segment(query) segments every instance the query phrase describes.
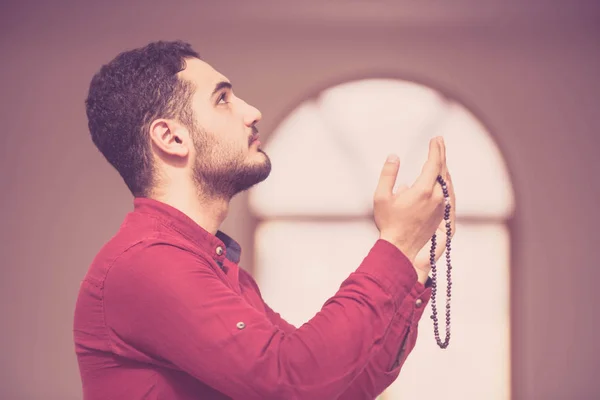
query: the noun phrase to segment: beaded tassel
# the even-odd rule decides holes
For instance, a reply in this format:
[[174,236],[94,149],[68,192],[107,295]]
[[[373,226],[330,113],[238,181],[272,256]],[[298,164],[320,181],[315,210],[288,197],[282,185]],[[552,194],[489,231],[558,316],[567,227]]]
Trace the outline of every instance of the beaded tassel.
[[452,234],[450,218],[450,211],[451,207],[448,189],[446,183],[441,176],[437,176],[437,182],[441,184],[443,190],[445,205],[445,210],[444,217],[447,237],[446,246],[447,283],[446,302],[446,337],[442,343],[439,333],[436,298],[437,286],[437,271],[435,259],[436,241],[436,234],[433,235],[430,256],[430,260],[432,275],[432,294],[431,299],[432,313],[431,318],[433,321],[435,338],[437,343],[440,348],[444,349],[448,347],[450,339],[450,313],[451,291],[452,284],[451,277],[451,269],[452,269],[450,256],[451,246],[451,236]]

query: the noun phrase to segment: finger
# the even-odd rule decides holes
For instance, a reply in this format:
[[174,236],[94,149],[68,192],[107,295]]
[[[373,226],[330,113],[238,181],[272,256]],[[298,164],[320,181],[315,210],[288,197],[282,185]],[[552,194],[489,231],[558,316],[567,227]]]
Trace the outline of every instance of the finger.
[[446,171],[446,175],[445,180],[446,187],[451,206],[451,215],[455,214],[456,202],[454,187],[451,176],[449,172],[450,171]]
[[441,160],[442,164],[441,175],[446,181],[447,172],[448,172],[447,166],[446,153],[446,149],[445,142],[442,136],[438,139],[440,140]]
[[449,194],[451,206],[450,214],[451,222],[452,236],[454,235],[456,227],[456,198],[455,194],[454,187],[450,173],[449,174],[449,170],[447,173],[447,186]]
[[[449,195],[451,207],[450,214],[451,220],[453,224],[455,220],[454,216],[455,214],[455,200],[454,189],[452,184],[450,175],[447,164],[446,149],[445,142],[442,136],[440,139],[441,152],[442,166],[442,170],[441,175],[446,185]],[[454,227],[451,228],[454,230]]]
[[447,172],[447,185],[452,207],[453,212],[455,212],[456,208],[456,199],[454,187],[451,176],[449,172]]
[[385,199],[391,197],[393,193],[393,190],[399,169],[400,163],[398,156],[394,154],[390,154],[387,159],[382,169],[378,184],[375,191],[375,199]]
[[408,186],[404,184],[398,186],[395,191],[395,194],[398,194],[403,192],[408,189]]
[[413,186],[421,188],[423,190],[430,191],[434,186],[437,180],[437,176],[440,175],[442,166],[441,153],[439,138],[434,138],[430,140],[428,158],[424,165],[421,173],[415,182]]

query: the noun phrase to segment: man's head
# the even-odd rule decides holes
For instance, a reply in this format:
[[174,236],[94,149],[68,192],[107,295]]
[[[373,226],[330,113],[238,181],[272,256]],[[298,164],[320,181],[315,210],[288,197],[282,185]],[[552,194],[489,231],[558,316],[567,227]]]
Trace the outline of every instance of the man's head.
[[234,195],[265,179],[268,175],[271,167],[269,159],[260,149],[255,125],[261,118],[260,112],[234,95],[229,81],[200,58],[190,45],[182,42],[156,42],[141,48],[122,53],[100,70],[92,80],[86,104],[89,128],[95,145],[120,174],[134,196],[150,196],[164,184],[184,184],[192,181],[197,187],[200,195],[230,199]]

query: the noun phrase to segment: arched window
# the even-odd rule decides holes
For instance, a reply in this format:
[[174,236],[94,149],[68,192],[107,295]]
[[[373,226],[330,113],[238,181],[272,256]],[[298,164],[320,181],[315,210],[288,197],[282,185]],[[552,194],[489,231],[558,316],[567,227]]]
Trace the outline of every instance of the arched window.
[[[426,158],[429,138],[443,135],[447,145],[447,157],[457,196],[457,231],[453,243],[452,339],[449,348],[441,351],[434,342],[430,306],[419,324],[419,340],[396,382],[381,397],[387,399],[458,398],[504,400],[510,398],[509,231],[506,223],[513,213],[514,203],[511,182],[500,151],[483,125],[463,106],[437,91],[413,82],[388,79],[367,79],[342,84],[323,91],[300,105],[280,124],[265,147],[273,163],[272,174],[267,180],[250,191],[250,208],[259,221],[255,235],[256,264],[254,273],[266,301],[285,318],[298,326],[310,319],[337,290],[340,284],[360,263],[378,236],[372,217],[372,196],[386,155],[393,152],[401,157],[401,166],[397,184],[411,184],[418,175]],[[439,303],[445,302],[445,266],[440,262]]]

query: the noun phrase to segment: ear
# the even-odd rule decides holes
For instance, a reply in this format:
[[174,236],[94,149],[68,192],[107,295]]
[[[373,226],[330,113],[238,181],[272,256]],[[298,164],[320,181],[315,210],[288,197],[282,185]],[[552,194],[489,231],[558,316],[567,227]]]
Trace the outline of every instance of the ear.
[[188,130],[180,124],[172,120],[158,119],[153,121],[150,127],[150,139],[154,145],[169,156],[182,157],[182,158],[187,157],[190,151],[191,139]]

